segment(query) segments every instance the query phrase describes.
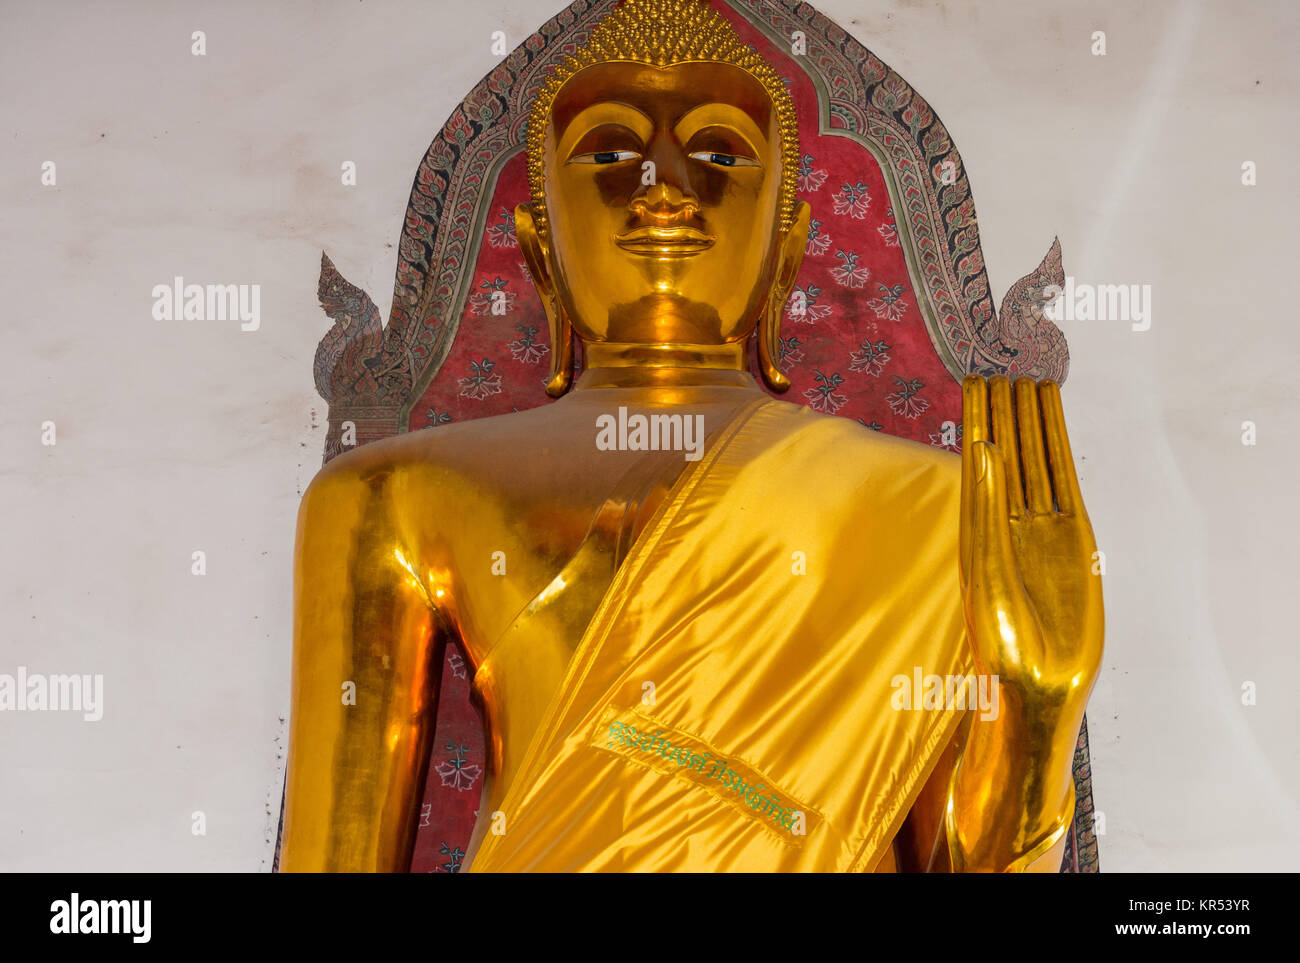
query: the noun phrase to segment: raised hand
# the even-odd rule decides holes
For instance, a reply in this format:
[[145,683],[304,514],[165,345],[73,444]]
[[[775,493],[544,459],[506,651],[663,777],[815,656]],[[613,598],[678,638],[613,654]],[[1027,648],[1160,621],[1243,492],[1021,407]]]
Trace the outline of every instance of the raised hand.
[[1096,544],[1080,491],[1068,441],[1058,385],[1021,378],[1012,385],[1006,378],[969,376],[963,384],[964,434],[961,550],[964,594],[977,663],[1006,682],[1016,682],[1046,691],[1059,689],[1062,700],[1085,702],[1100,665],[1103,631],[1101,582],[1097,573]]
[[1033,845],[1035,833],[1059,825],[1069,786],[1073,747],[1086,702],[1099,669],[1103,642],[1103,610],[1095,541],[1080,492],[1065,427],[1058,386],[1051,382],[968,376],[963,383],[964,428],[960,560],[966,620],[978,673],[997,677],[1002,715],[995,721],[976,720],[953,786],[953,804],[966,810],[950,820],[950,834],[958,833],[957,848],[972,862],[992,867],[1000,854],[1014,856]]

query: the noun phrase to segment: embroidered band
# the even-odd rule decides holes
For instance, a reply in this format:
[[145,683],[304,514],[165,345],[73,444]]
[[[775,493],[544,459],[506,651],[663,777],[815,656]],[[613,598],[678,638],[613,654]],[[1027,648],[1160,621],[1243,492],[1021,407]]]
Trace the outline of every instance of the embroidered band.
[[589,745],[612,752],[656,771],[688,780],[759,823],[787,843],[796,846],[822,822],[822,815],[774,787],[759,773],[734,757],[728,758],[697,737],[658,723],[634,709],[606,708],[591,736]]

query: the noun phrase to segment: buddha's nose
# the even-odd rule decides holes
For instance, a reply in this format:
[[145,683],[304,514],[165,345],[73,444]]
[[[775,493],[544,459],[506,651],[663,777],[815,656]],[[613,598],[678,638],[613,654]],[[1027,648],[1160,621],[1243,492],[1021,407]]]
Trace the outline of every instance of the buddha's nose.
[[695,197],[684,192],[676,186],[663,180],[658,180],[633,197],[629,206],[634,213],[642,218],[679,221],[694,217],[698,212],[701,206]]
[[665,221],[682,221],[695,216],[700,211],[700,202],[686,181],[684,158],[670,156],[670,152],[655,149],[648,157],[650,163],[643,168],[643,184],[630,200],[629,207],[634,214],[641,218]]

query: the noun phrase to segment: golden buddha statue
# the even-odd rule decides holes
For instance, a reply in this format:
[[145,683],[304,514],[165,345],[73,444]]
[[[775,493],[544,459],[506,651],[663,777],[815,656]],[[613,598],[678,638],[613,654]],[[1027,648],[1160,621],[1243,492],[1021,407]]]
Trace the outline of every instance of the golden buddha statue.
[[[957,456],[771,398],[748,372],[748,339],[756,334],[761,378],[776,392],[789,385],[778,370],[779,322],[805,250],[809,211],[794,195],[798,146],[793,104],[779,77],[719,16],[691,0],[625,0],[539,92],[526,135],[532,200],[515,211],[519,244],[549,317],[554,405],[381,440],[333,460],[313,481],[301,503],[296,551],[293,697],[282,863],[286,871],[401,871],[409,867],[446,643],[455,638],[468,654],[487,729],[489,769],[466,865],[471,871],[838,871],[1057,870],[1073,813],[1072,750],[1102,651],[1101,589],[1055,384],[968,377],[963,388],[965,451]],[[581,340],[585,368],[574,384],[574,338]],[[900,680],[917,679],[913,698],[900,700]]]

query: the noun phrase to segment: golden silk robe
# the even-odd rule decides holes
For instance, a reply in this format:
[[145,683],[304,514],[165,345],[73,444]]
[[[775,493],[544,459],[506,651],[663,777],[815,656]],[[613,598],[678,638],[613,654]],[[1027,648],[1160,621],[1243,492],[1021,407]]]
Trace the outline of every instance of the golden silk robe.
[[472,861],[470,871],[866,871],[878,864],[964,714],[958,709],[922,709],[919,691],[900,709],[898,678],[966,676],[973,671],[963,620],[957,556],[961,459],[940,450],[864,430],[850,422],[763,397],[750,405],[713,437],[702,460],[688,463],[616,572],[575,650],[499,808]]

